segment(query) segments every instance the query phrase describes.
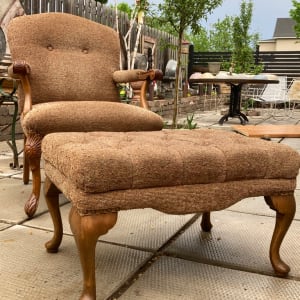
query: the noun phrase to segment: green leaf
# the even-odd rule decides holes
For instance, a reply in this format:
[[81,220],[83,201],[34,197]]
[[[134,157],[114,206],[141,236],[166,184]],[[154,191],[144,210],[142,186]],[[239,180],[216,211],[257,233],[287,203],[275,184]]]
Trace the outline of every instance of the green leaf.
[[108,0],[95,0],[96,2],[100,2],[102,4],[107,4],[108,2]]

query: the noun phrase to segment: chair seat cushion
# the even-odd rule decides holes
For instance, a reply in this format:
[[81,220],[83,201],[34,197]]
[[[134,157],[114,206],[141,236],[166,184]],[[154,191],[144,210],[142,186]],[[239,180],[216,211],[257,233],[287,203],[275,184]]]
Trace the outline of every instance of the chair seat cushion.
[[288,146],[259,139],[246,137],[235,133],[221,130],[200,129],[198,130],[166,130],[147,132],[101,132],[79,133],[55,133],[47,135],[43,140],[42,147],[46,173],[48,167],[56,170],[66,178],[79,190],[85,193],[103,193],[111,191],[204,184],[234,182],[261,179],[295,179],[298,173],[300,162],[300,155]]
[[22,126],[26,134],[34,132],[44,136],[49,133],[58,132],[70,132],[113,131],[148,131],[161,130],[163,126],[162,118],[158,115],[152,112],[142,108],[118,102],[98,101],[65,101],[61,102],[53,102],[38,104],[33,106],[31,111],[26,114],[22,121]]

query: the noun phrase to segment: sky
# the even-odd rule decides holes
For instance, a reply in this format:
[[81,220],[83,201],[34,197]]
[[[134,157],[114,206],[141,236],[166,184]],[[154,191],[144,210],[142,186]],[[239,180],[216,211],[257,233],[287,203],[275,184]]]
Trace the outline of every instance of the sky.
[[[253,11],[252,22],[251,27],[253,32],[258,32],[261,40],[268,39],[272,39],[274,31],[277,18],[286,18],[290,17],[289,11],[292,7],[292,0],[253,0]],[[240,9],[241,0],[223,0],[223,5],[219,7],[214,10],[213,14],[208,17],[209,20],[208,23],[212,23],[217,22],[218,18],[222,20],[226,15],[232,16],[233,15],[239,15]]]
[[[289,11],[292,7],[293,9],[292,0],[253,0],[253,12],[251,28],[251,33],[259,33],[261,40],[270,39],[274,36],[273,35],[277,18],[286,18],[290,17]],[[226,15],[231,16],[237,16],[240,12],[240,8],[241,0],[223,0],[223,4],[214,10],[212,14],[208,16],[207,21],[203,21],[202,23],[205,28],[209,29],[209,27],[219,19],[223,20]],[[117,0],[118,3],[122,2],[126,2],[130,5],[132,5],[136,2],[133,0]],[[157,0],[149,0],[150,4],[159,3],[163,1]],[[109,0],[109,4],[114,4],[116,0]]]

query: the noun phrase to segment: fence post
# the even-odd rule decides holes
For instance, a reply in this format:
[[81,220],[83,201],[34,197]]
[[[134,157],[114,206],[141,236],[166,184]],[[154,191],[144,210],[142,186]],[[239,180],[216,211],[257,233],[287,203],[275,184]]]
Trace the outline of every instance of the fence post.
[[[148,67],[148,70],[152,69],[153,66],[152,65],[153,60],[152,57],[152,49],[150,46],[147,50]],[[148,87],[149,97],[149,101],[153,101],[154,95],[154,85],[153,81],[150,81],[150,83]]]
[[193,71],[193,66],[194,50],[194,45],[193,44],[189,45],[188,63],[188,80],[191,75],[192,75]]
[[256,45],[255,58],[255,65],[258,65],[260,60],[259,57],[259,52],[260,46],[258,45]]

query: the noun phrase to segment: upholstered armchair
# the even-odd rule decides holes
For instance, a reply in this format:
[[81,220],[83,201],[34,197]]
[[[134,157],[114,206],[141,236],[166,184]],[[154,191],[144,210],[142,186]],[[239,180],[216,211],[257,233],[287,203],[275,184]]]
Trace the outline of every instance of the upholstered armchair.
[[130,82],[144,80],[141,98],[141,106],[147,109],[147,102],[145,97],[148,81],[161,78],[161,72],[153,70],[148,71],[140,70],[119,71],[120,49],[118,33],[108,27],[74,15],[58,13],[48,13],[19,17],[12,20],[8,28],[8,40],[13,62],[8,71],[12,77],[20,79],[19,100],[19,108],[21,112],[21,122],[25,137],[24,183],[29,183],[29,168],[32,172],[32,193],[25,205],[25,212],[31,218],[37,209],[41,183],[40,163],[41,157],[41,142],[44,136],[50,133],[59,132],[123,131],[137,131],[160,130],[163,125],[161,118],[148,110],[126,104],[120,103],[117,83]]

